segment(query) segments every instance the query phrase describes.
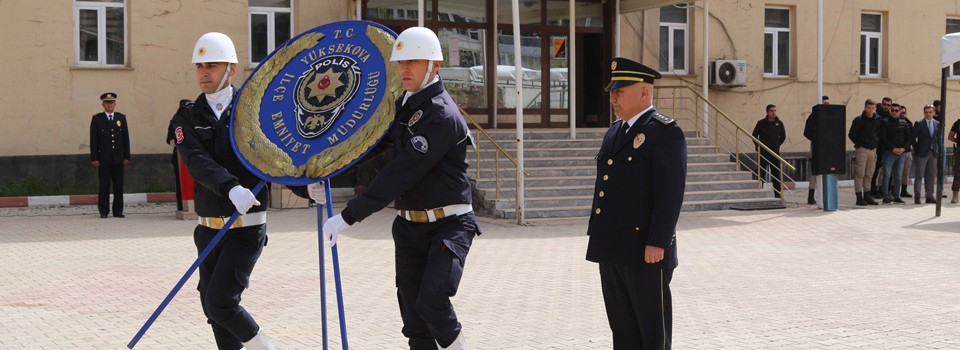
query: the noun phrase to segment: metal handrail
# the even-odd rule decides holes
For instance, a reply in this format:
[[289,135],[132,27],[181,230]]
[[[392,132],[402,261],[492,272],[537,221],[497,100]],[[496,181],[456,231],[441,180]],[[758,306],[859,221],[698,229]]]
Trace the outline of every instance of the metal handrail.
[[[500,183],[500,155],[501,153],[516,166],[519,167],[518,161],[507,153],[491,135],[485,131],[475,119],[471,116],[458,104],[457,104],[459,111],[486,139],[490,141],[493,146],[497,149],[497,153],[495,153],[495,179],[496,199],[500,199],[500,194],[501,190]],[[478,141],[475,146],[476,156],[477,154],[476,169],[476,180],[480,181],[481,168],[480,145]],[[519,201],[519,192],[515,191],[516,200]],[[524,169],[524,175],[529,176],[530,174]]]
[[[721,153],[720,126],[721,118],[726,123],[733,126],[734,150],[734,156],[737,166],[737,170],[740,170],[740,147],[741,133],[746,136],[745,141],[752,141],[757,150],[757,159],[753,160],[758,166],[757,176],[758,184],[758,190],[762,188],[763,179],[760,168],[763,159],[760,150],[766,151],[773,159],[766,160],[779,164],[779,174],[781,186],[784,182],[784,168],[796,172],[796,168],[778,154],[758,140],[748,131],[731,118],[712,102],[702,96],[698,91],[687,85],[659,85],[656,89],[657,95],[656,99],[661,99],[660,92],[667,89],[687,91],[692,92],[696,98],[681,96],[675,93],[669,98],[695,104],[692,109],[696,133],[700,137],[704,137],[701,125],[703,120],[698,112],[702,109],[705,114],[707,109],[695,107],[701,103],[706,103],[713,112],[713,137],[716,153]],[[672,112],[676,113],[678,103],[673,103],[670,108]],[[783,189],[773,189],[779,194]],[[785,201],[781,193],[781,202]],[[683,111],[688,109],[680,107]]]

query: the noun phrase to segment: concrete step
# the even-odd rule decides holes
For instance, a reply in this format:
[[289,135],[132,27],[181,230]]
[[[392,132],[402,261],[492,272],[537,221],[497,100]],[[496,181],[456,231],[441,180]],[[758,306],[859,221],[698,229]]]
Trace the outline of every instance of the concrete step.
[[692,181],[688,178],[685,188],[685,192],[713,191],[724,190],[737,190],[750,189],[757,190],[757,181],[753,180],[739,180],[717,181]]
[[[687,212],[713,210],[723,210],[728,209],[733,206],[749,206],[772,205],[778,205],[781,201],[775,198],[763,199],[745,198],[739,199],[692,201],[683,203],[681,210]],[[574,218],[579,217],[585,220],[590,216],[591,204],[584,205],[545,207],[534,208],[530,207],[525,208],[525,218],[529,219],[548,218]],[[515,215],[516,210],[512,208],[497,209],[496,217],[512,219],[517,217]]]
[[[524,140],[537,139],[570,139],[570,129],[528,129],[523,131]],[[602,139],[609,128],[577,128],[576,133],[576,139],[589,138]],[[516,140],[516,129],[485,129],[486,133],[499,142],[501,140]],[[684,133],[687,139],[696,138],[696,131],[685,130]],[[486,138],[479,131],[472,129],[471,131],[475,139]]]

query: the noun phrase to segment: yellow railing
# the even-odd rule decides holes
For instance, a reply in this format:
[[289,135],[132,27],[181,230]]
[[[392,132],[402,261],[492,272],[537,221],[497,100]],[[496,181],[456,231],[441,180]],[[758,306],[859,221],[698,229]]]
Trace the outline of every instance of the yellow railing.
[[[501,154],[514,164],[517,167],[519,167],[517,160],[513,157],[509,155],[493,137],[483,129],[477,121],[458,105],[460,112],[479,132],[483,136],[496,148],[494,167],[495,167],[494,176],[496,199],[500,199],[501,188],[500,183],[500,160]],[[476,175],[475,180],[479,181],[481,178],[482,163],[481,162],[481,147],[480,142],[475,142],[476,164]],[[519,192],[515,191],[516,200],[519,202]],[[516,189],[520,188],[518,183],[514,185]],[[528,172],[524,170],[524,175],[529,176]]]
[[[785,179],[784,168],[796,172],[796,168],[754,137],[750,131],[744,128],[693,88],[685,85],[657,85],[655,89],[654,104],[658,110],[676,119],[685,130],[695,130],[697,137],[707,137],[712,140],[717,154],[724,153],[732,154],[735,158],[737,170],[741,170],[742,157],[741,150],[749,150],[757,153],[756,159],[750,159],[754,165],[759,165],[766,161],[779,169],[780,184],[783,184]],[[757,177],[758,189],[762,189],[763,179],[761,167],[757,166],[755,172],[750,169]],[[762,156],[760,150],[764,151],[773,159],[768,159]],[[780,196],[783,204],[782,189],[774,189]]]

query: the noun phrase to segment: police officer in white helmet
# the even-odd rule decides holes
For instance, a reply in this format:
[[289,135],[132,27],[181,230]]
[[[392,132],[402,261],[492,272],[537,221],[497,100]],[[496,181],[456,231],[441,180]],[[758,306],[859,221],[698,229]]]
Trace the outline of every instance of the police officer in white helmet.
[[324,235],[335,245],[339,234],[355,223],[382,209],[393,201],[398,211],[392,229],[395,246],[396,281],[404,334],[411,350],[453,349],[466,349],[465,339],[450,299],[456,293],[463,271],[465,259],[475,236],[481,234],[472,207],[471,187],[467,173],[466,150],[472,143],[469,130],[456,104],[445,90],[437,74],[443,57],[438,37],[428,28],[414,27],[405,30],[397,37],[390,60],[396,62],[405,93],[397,103],[397,114],[391,132],[394,143],[394,159],[384,167],[372,181],[365,192],[351,199],[343,211],[329,220],[323,227]]
[[221,33],[211,32],[200,37],[194,48],[192,61],[195,65],[198,84],[202,91],[194,103],[180,108],[171,122],[175,132],[176,147],[192,177],[196,180],[195,200],[198,223],[194,231],[194,239],[198,252],[203,250],[236,210],[240,216],[198,268],[200,277],[198,288],[204,313],[212,327],[218,350],[272,350],[276,349],[253,318],[240,304],[241,295],[249,284],[250,275],[267,241],[266,228],[266,209],[267,193],[265,189],[256,194],[249,190],[261,180],[244,167],[233,151],[229,131],[231,104],[235,100],[236,90],[231,84],[232,76],[236,73],[238,61],[235,46],[229,37]]

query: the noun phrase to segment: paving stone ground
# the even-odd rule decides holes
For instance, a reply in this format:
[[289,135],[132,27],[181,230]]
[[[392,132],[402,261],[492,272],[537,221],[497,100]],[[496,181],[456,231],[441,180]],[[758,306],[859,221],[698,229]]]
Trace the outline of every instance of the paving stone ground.
[[[680,264],[671,285],[674,293],[674,341],[676,349],[960,349],[960,207],[947,203],[937,218],[932,205],[910,205],[861,208],[852,206],[853,193],[842,189],[840,211],[827,213],[797,202],[805,201],[805,190],[790,194],[788,209],[751,212],[719,211],[682,214],[678,234]],[[99,219],[94,206],[14,208],[0,210],[0,349],[122,349],[197,256],[191,237],[194,223],[175,220],[172,204],[141,204],[126,208],[127,219]],[[601,298],[597,265],[584,261],[586,220],[550,220],[517,227],[512,221],[481,219],[483,235],[475,240],[455,304],[472,349],[609,349],[612,345]],[[271,336],[279,349],[321,349],[322,337],[315,209],[284,209],[269,212],[269,241],[242,302]],[[352,227],[338,242],[349,344],[352,349],[404,349],[393,279],[392,243],[388,230],[394,212],[385,210]],[[212,337],[200,310],[194,276],[137,345],[136,349],[214,349]],[[327,263],[330,349],[341,348],[331,266]]]

